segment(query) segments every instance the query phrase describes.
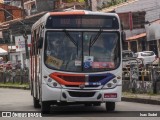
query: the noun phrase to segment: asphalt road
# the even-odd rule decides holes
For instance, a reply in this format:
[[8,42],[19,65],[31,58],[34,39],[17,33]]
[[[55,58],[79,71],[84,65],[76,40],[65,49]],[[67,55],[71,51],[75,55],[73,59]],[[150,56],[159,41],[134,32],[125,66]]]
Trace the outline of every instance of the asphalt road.
[[[158,113],[155,111],[160,111],[160,105],[154,105],[137,103],[127,102],[120,102],[116,104],[116,108],[115,112],[111,113],[106,113],[105,109],[105,105],[103,104],[99,107],[93,107],[77,106],[59,107],[52,107],[52,110],[50,116],[58,117],[59,119],[63,119],[64,116],[65,118],[65,120],[69,119],[71,117],[82,117],[87,119],[88,120],[98,119],[102,117],[116,117],[117,120],[120,117],[132,116],[135,120],[137,117],[137,113],[138,115],[141,113]],[[40,109],[35,109],[33,106],[32,98],[29,90],[10,89],[6,89],[0,88],[0,111],[40,111]],[[146,111],[144,112],[135,112],[137,111]],[[52,118],[48,117],[47,117],[48,120]],[[133,114],[135,114],[135,118],[134,116]],[[158,120],[157,118],[153,118]],[[160,115],[160,113],[157,114]],[[124,117],[123,120],[125,120]]]

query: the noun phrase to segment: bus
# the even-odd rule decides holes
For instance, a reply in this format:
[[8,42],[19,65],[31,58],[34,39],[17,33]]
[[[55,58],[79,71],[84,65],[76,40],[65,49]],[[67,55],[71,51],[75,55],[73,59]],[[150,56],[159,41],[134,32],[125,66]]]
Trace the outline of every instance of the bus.
[[106,13],[89,11],[81,10],[73,10],[69,11],[48,12],[35,23],[33,24],[31,32],[31,41],[30,66],[29,79],[30,77],[31,94],[33,97],[34,108],[41,108],[41,113],[49,113],[51,105],[55,105],[57,106],[64,105],[81,104],[87,106],[99,106],[103,103],[105,103],[106,109],[108,111],[115,111],[115,103],[121,101],[122,81],[122,57],[121,53],[122,49],[122,42],[125,38],[125,35],[122,29],[118,15],[115,13]]

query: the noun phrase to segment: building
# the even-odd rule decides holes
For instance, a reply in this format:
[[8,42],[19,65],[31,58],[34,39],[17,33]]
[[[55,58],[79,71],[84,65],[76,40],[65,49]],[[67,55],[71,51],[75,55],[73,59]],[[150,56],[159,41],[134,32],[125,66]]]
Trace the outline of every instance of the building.
[[[138,0],[138,1],[131,4],[125,5],[127,6],[120,7],[114,10],[118,13],[130,11],[132,12],[139,11],[144,11],[146,12],[145,19],[146,23],[145,24],[144,22],[145,28],[139,29],[134,29],[130,31],[131,30],[126,31],[128,36],[128,40],[130,40],[129,45],[129,49],[133,50],[135,52],[147,50],[155,51],[156,55],[160,56],[159,43],[159,41],[160,37],[159,37],[152,39],[151,39],[147,37],[149,33],[145,32],[147,31],[146,26],[148,26],[148,24],[147,23],[152,24],[156,22],[160,17],[160,1],[158,0]],[[158,30],[160,34],[160,28],[159,30],[158,28],[158,24],[160,23],[157,23],[157,25],[155,29],[158,29]],[[141,21],[141,19],[140,19],[136,21]],[[135,49],[135,46],[137,46],[137,49]]]
[[0,57],[3,58],[3,61],[8,61],[8,45],[6,44],[0,44]]
[[8,6],[11,2],[11,0],[3,0],[4,5],[5,4],[8,4]]
[[17,7],[4,4],[0,3],[0,23],[11,20],[16,19],[23,17],[23,10]]
[[[137,28],[136,28],[125,30],[127,37],[127,43],[125,48],[131,49],[131,50],[135,52],[147,50],[151,50],[155,52],[156,54],[156,55],[160,56],[159,43],[160,36],[159,38],[159,36],[154,38],[155,39],[151,39],[147,36],[150,36],[147,31],[149,30],[146,30],[150,28],[151,27],[147,27],[154,23],[154,22],[160,18],[160,1],[158,0],[132,0],[131,2],[127,2],[124,4],[118,6],[118,5],[109,9],[108,9],[104,11],[110,10],[114,11],[119,14],[124,13],[131,12],[129,13],[141,12],[145,12],[145,21],[141,21],[143,20],[139,17],[137,17],[137,20],[133,20],[132,22],[133,27],[135,25],[134,21],[137,22],[141,23],[142,27],[143,26],[145,27]],[[157,26],[152,28],[152,31],[155,31],[160,33],[160,29],[156,29],[159,28],[158,25],[160,23],[157,23]],[[136,18],[132,16],[133,19]]]
[[[33,15],[28,16],[24,16],[23,12],[24,10],[19,7],[8,5],[0,3],[0,38],[0,45],[7,44],[7,55],[6,59],[3,59],[7,62],[9,60],[10,60],[14,63],[15,63],[19,60],[21,60],[22,64],[22,68],[24,65],[25,61],[24,61],[26,57],[25,56],[25,52],[23,48],[23,50],[18,48],[18,44],[16,48],[16,44],[15,39],[20,36],[21,36],[21,39],[24,39],[22,33],[21,33],[24,28],[25,27],[27,34],[30,34],[31,27],[34,22],[38,20],[41,16],[45,14],[45,12],[39,13],[36,14],[32,16]],[[24,44],[24,40],[20,40],[22,41]],[[0,52],[2,51],[3,53],[2,49]],[[0,55],[2,55],[1,53]],[[28,42],[29,44],[29,41]]]
[[[3,34],[3,37],[1,37],[1,43],[8,43],[8,45],[9,53],[10,53],[8,58],[14,62],[16,62],[19,60],[21,60],[22,64],[26,62],[24,62],[25,56],[25,50],[20,49],[19,50],[17,46],[21,46],[19,45],[23,43],[23,47],[24,46],[24,39],[22,33],[22,31],[25,28],[27,35],[30,35],[31,33],[31,26],[42,16],[48,11],[58,11],[63,9],[76,7],[77,8],[83,9],[85,6],[84,7],[84,2],[75,2],[69,3],[64,0],[11,0],[10,5],[3,4],[1,5],[3,6],[7,6],[7,7],[1,7],[4,9],[0,12],[6,13],[10,12],[10,15],[9,13],[8,17],[4,15],[1,19],[1,24],[0,28]],[[13,7],[22,11],[23,11],[23,14],[19,17],[12,17],[15,16],[13,10],[8,8],[9,5],[9,7],[13,8]],[[18,42],[18,45],[17,44],[17,38],[23,39],[23,40],[19,40],[22,42]]]

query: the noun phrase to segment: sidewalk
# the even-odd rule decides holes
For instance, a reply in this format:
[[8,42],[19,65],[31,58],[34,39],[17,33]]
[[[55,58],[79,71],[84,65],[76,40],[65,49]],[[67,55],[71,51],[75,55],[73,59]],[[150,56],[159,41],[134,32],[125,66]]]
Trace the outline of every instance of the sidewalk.
[[124,92],[122,95],[122,101],[135,102],[147,104],[151,104],[160,105],[160,94],[154,94],[156,95],[148,94],[138,94],[128,93]]

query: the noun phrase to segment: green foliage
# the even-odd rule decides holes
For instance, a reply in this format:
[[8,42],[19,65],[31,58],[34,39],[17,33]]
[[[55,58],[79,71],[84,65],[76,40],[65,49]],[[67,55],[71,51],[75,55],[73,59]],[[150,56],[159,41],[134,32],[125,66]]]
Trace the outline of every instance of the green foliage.
[[64,0],[67,2],[84,2],[86,0]]
[[105,8],[119,4],[127,1],[128,0],[111,0],[109,3],[109,1],[104,3],[102,7],[101,8],[97,8],[100,10],[104,8]]
[[3,84],[5,83],[0,83],[0,87],[10,87],[15,88],[13,87],[18,88],[25,88],[23,89],[28,88],[29,88],[29,83],[22,84],[18,83],[13,83],[15,84],[11,83],[7,83]]
[[110,4],[112,5],[116,5],[122,3],[122,2],[126,2],[128,0],[112,0]]

